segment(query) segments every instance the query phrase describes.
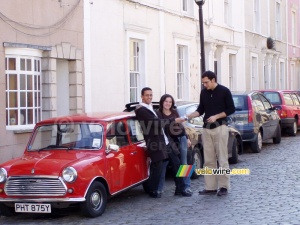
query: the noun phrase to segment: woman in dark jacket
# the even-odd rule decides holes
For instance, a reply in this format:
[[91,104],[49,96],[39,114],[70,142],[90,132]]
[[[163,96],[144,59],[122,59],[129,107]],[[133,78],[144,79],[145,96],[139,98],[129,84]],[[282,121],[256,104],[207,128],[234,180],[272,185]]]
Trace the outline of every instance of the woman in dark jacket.
[[[179,115],[175,108],[175,102],[173,96],[166,94],[161,97],[160,102],[159,108],[156,113],[160,119],[165,119],[172,120],[172,123],[166,125],[164,129],[169,141],[172,145],[173,149],[176,149],[176,154],[178,155],[180,153],[180,156],[178,156],[181,164],[187,164],[187,148],[190,147],[191,143],[188,137],[182,124],[180,123],[175,123],[175,118],[179,118]],[[164,163],[162,171],[162,174],[158,188],[158,192],[162,192],[164,184],[167,165],[167,163]],[[190,188],[191,184],[189,177],[183,177],[185,192],[192,194],[192,192]],[[178,147],[180,150],[180,152],[178,151]]]

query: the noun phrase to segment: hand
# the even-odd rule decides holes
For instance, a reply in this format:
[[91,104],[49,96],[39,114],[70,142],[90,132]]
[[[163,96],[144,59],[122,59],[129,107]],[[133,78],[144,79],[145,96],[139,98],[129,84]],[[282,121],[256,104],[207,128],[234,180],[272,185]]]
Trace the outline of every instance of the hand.
[[187,140],[187,143],[188,147],[191,147],[191,142],[188,138]]
[[179,117],[175,119],[175,122],[178,123],[182,123],[186,120],[183,118]]
[[213,123],[217,120],[217,116],[215,115],[210,117],[205,121],[209,123]]

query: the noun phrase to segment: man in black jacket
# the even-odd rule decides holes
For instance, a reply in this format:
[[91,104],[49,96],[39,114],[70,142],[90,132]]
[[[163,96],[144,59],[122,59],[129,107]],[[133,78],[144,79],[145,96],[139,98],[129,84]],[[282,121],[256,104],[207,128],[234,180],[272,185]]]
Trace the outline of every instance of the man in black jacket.
[[[235,112],[235,108],[231,92],[228,88],[217,83],[215,73],[211,71],[207,71],[202,74],[202,83],[205,87],[201,92],[199,105],[196,111],[189,115],[188,116],[189,119],[205,114],[203,119],[204,123],[203,127],[202,138],[204,154],[204,167],[212,169],[216,168],[218,163],[220,168],[225,169],[229,169],[228,158],[228,136],[229,134],[227,124],[227,116]],[[230,179],[229,175],[224,174],[222,175],[204,175],[205,189],[199,192],[200,195],[213,194],[217,193],[218,196],[226,195],[227,191],[230,187]]]
[[[179,118],[166,120],[162,120],[158,118],[152,106],[152,89],[148,87],[144,87],[141,92],[142,103],[138,106],[135,111],[137,119],[139,120],[147,147],[148,154],[151,159],[150,173],[149,180],[149,186],[150,196],[156,198],[160,198],[162,194],[157,192],[158,187],[162,171],[163,161],[169,159],[174,168],[172,170],[176,173],[180,165],[180,161],[178,157],[174,152],[172,147],[169,143],[169,141],[163,130],[164,126],[172,122],[178,122],[181,120]],[[181,193],[182,195],[188,197],[192,194],[184,191],[184,184],[182,178],[175,178],[176,189],[175,194]]]

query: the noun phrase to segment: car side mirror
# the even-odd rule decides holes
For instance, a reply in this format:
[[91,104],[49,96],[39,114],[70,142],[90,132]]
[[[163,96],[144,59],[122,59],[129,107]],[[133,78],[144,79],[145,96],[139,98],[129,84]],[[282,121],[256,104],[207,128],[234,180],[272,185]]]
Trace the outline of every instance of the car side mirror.
[[283,108],[280,106],[276,106],[271,108],[273,109],[271,110],[281,110]]
[[113,152],[118,152],[120,147],[118,146],[120,145],[110,144],[109,143],[108,147],[105,152],[108,154],[109,153],[112,151]]

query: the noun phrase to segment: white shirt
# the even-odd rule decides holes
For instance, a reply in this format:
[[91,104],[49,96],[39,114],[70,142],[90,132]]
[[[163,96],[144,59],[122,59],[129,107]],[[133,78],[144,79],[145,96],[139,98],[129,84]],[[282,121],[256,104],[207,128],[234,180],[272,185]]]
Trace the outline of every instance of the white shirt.
[[[157,117],[158,117],[156,113],[153,108],[152,104],[147,104],[142,102],[139,104],[145,107],[149,110]],[[169,143],[168,139],[163,129],[162,130],[164,137],[166,145],[170,144]]]

